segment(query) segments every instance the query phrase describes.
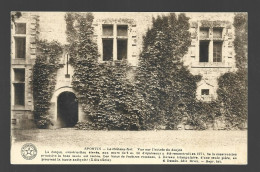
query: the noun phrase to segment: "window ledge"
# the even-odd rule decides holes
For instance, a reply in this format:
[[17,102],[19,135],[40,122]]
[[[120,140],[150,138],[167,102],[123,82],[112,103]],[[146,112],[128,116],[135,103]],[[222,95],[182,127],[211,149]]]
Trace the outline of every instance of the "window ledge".
[[224,41],[224,39],[222,38],[213,38],[213,41]]
[[26,64],[26,59],[24,58],[14,58],[16,59],[12,59],[12,64]]
[[19,110],[24,111],[28,111],[31,110],[26,107],[27,106],[20,105],[13,105],[11,110]]
[[26,34],[15,34],[12,36],[17,37],[26,37]]
[[24,84],[26,82],[24,81],[14,81],[11,83],[16,84]]
[[203,41],[210,41],[212,40],[208,37],[200,37],[200,39],[198,40]]
[[213,100],[213,97],[210,95],[201,95],[200,100],[205,102],[209,102]]
[[231,64],[230,63],[220,62],[194,62],[191,64],[191,68],[232,68]]
[[117,39],[127,39],[129,37],[127,36],[117,36]]
[[113,34],[112,36],[104,36],[103,34],[102,39],[113,39],[114,38]]

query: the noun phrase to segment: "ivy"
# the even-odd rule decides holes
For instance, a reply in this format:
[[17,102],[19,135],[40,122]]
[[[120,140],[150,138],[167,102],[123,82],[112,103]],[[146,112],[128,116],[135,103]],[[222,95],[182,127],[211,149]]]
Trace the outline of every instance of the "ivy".
[[14,11],[16,12],[11,12],[11,21],[15,23],[15,20],[21,17],[22,15],[23,14],[19,11]]
[[65,17],[67,25],[67,31],[66,31],[69,44],[69,53],[71,58],[70,62],[74,68],[73,80],[72,82],[73,88],[76,92],[78,99],[82,106],[85,113],[85,118],[88,122],[77,124],[78,128],[82,128],[79,126],[84,126],[83,128],[102,129],[139,129],[139,118],[134,108],[134,104],[136,103],[134,94],[135,90],[134,86],[127,78],[127,72],[130,68],[126,61],[122,61],[98,63],[99,54],[98,53],[97,45],[93,38],[93,30],[92,23],[94,19],[92,13],[67,13]]
[[42,41],[37,39],[36,43],[37,47],[37,54],[34,66],[33,65],[32,80],[32,84],[34,104],[34,116],[38,126],[41,127],[47,127],[47,126],[50,122],[49,118],[48,117],[48,111],[50,106],[50,102],[53,92],[55,88],[56,80],[56,73],[60,66],[59,65],[59,60],[58,55],[62,54],[62,49],[61,45],[57,42],[52,42],[48,43],[46,40]]
[[223,75],[218,79],[219,88],[217,91],[220,104],[223,110],[223,114],[225,118],[228,123],[228,128],[240,128],[247,120],[247,113],[248,115],[247,104],[248,83],[247,74],[247,57],[248,35],[247,14],[243,13],[237,13],[234,18],[234,22],[233,25],[235,29],[235,38],[233,43],[234,45],[236,56],[235,54],[236,63],[236,67],[239,69],[234,73],[230,72]]
[[143,50],[140,56],[140,64],[138,68],[138,73],[136,77],[138,92],[143,103],[140,103],[141,114],[144,116],[144,126],[148,129],[175,129],[184,116],[188,116],[192,115],[192,108],[196,100],[196,83],[200,80],[201,76],[193,76],[183,64],[182,61],[182,57],[186,54],[191,43],[191,38],[189,30],[189,20],[184,14],[180,14],[177,16],[172,12],[169,16],[160,16],[153,20],[152,28],[148,30],[144,38],[144,43]]
[[[129,80],[127,76],[131,68],[126,61],[105,62],[99,63],[98,61],[99,55],[92,25],[94,18],[91,13],[67,13],[65,17],[67,25],[67,39],[69,43],[68,48],[70,56],[70,63],[74,69],[72,85],[83,108],[86,122],[81,122],[77,124],[77,129],[122,129],[127,130],[150,129],[176,129],[178,124],[182,123],[185,118],[185,124],[192,125],[196,129],[207,129],[207,123],[213,124],[214,120],[224,114],[226,120],[235,125],[246,119],[245,112],[245,101],[247,89],[247,84],[246,73],[241,66],[236,74],[230,73],[224,74],[219,80],[218,100],[208,103],[197,101],[196,96],[197,82],[201,80],[201,76],[193,76],[184,64],[183,66],[182,58],[187,52],[191,42],[189,19],[183,13],[177,16],[173,13],[166,16],[161,16],[154,18],[152,26],[147,32],[143,39],[143,49],[140,55],[140,62],[135,72],[135,78],[134,82]],[[237,16],[234,23],[237,38],[234,42],[236,54],[236,58],[242,65],[247,54],[240,49],[246,46],[244,37],[241,37],[245,31],[238,20]],[[241,92],[243,96],[241,100],[231,95],[240,95]],[[224,22],[213,22],[214,25],[222,25]],[[243,89],[237,87],[242,84]],[[236,103],[240,108],[235,107]]]

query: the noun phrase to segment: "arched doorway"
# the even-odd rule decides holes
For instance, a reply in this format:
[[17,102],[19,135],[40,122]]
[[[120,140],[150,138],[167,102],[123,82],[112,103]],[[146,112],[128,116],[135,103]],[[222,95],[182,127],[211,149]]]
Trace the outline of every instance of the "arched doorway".
[[73,127],[78,121],[78,104],[77,99],[74,93],[65,91],[67,92],[63,92],[58,96],[57,103],[57,117],[60,124],[60,127]]

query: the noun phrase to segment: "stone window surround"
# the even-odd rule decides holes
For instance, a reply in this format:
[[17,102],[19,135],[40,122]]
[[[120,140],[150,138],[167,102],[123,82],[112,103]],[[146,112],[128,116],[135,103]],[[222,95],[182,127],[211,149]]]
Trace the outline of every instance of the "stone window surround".
[[[101,38],[101,42],[103,42],[103,39],[112,39],[113,41],[113,61],[114,61],[118,60],[117,55],[117,41],[118,39],[123,40],[127,40],[127,42],[129,41],[128,38],[129,32],[128,34],[129,26],[128,24],[114,23],[105,23],[107,24],[103,24],[101,25],[102,29],[103,32],[103,25],[113,25],[113,35],[111,36],[106,36],[102,35]],[[117,26],[127,26],[127,36],[117,36]],[[102,47],[101,56],[102,62],[106,62],[103,59],[103,45],[102,43]],[[127,52],[128,50],[128,45],[127,47]],[[127,56],[126,59],[128,58]]]
[[[28,29],[27,25],[28,25],[26,21],[18,21],[20,22],[16,22],[16,24],[25,24],[25,28],[26,28],[25,34],[17,34],[16,32],[15,23],[14,25],[13,34],[12,32],[13,38],[13,42],[14,42],[12,50],[13,50],[13,54],[12,59],[25,60],[26,58],[27,51],[26,53],[27,47],[27,38],[26,38],[28,33]],[[16,44],[15,46],[16,42],[15,44],[16,39],[15,41],[16,38],[25,38],[25,58],[16,58]]]
[[[208,62],[200,62],[200,56],[198,59],[199,63],[224,63],[223,60],[223,53],[221,59],[222,59],[221,62],[214,62],[213,59],[213,46],[214,42],[221,42],[222,44],[222,53],[224,50],[224,39],[223,32],[225,28],[224,27],[201,27],[200,25],[199,30],[200,32],[200,29],[206,30],[204,29],[209,29],[209,33],[208,38],[200,38],[200,34],[198,34],[199,47],[200,45],[200,41],[209,41],[208,60]],[[219,29],[221,28],[222,30],[222,37],[220,38],[213,38],[213,31],[215,28]]]
[[[25,79],[26,73],[26,68],[24,67],[13,67],[12,70],[12,77],[11,75],[12,83],[12,92],[14,92],[10,95],[12,95],[12,100],[11,104],[12,104],[14,109],[19,109],[23,110],[24,109],[26,105],[25,106],[26,101],[25,90],[24,91],[24,105],[16,105],[15,102],[15,86],[13,85],[18,84],[24,84],[24,89],[26,89],[26,81],[25,83],[26,77]],[[24,69],[24,81],[16,81],[15,78],[15,70],[17,69]]]

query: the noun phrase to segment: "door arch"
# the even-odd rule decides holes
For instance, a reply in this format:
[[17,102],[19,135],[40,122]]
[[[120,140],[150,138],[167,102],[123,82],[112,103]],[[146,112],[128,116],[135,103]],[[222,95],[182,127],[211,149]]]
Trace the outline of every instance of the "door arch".
[[61,93],[60,93],[57,99],[57,118],[60,124],[60,127],[73,127],[78,121],[78,102],[76,97],[74,93],[66,91]]

